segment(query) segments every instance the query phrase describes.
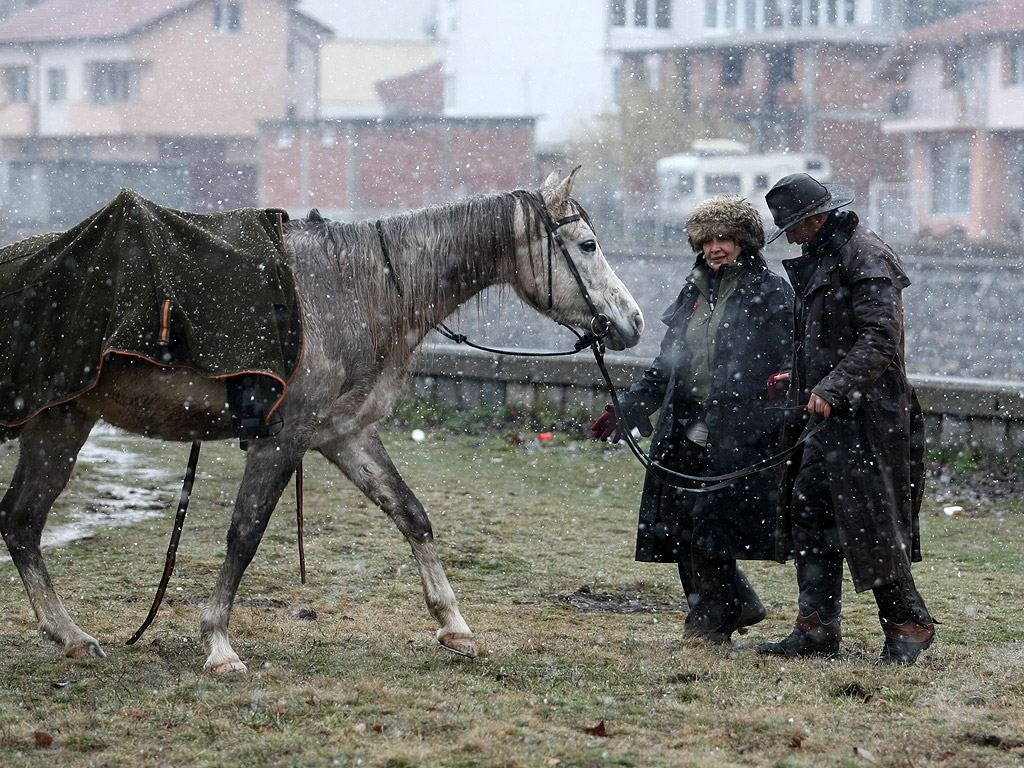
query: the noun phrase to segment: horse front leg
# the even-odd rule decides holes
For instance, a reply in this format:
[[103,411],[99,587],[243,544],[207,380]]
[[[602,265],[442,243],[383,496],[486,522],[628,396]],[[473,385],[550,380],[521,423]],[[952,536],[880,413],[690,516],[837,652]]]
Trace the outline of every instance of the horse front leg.
[[459,611],[455,596],[445,574],[436,550],[430,522],[422,505],[401,477],[386,451],[375,429],[371,428],[360,438],[334,437],[315,446],[327,459],[333,463],[372,501],[386,513],[409,542],[419,570],[428,610],[438,623],[437,639],[443,647],[465,656],[474,657],[476,653],[473,635]]
[[20,455],[10,486],[0,503],[0,531],[25,587],[42,635],[62,646],[67,657],[75,658],[104,658],[105,654],[95,639],[81,630],[70,617],[54,587],[45,564],[40,547],[41,536],[51,507],[70,479],[78,454],[85,442],[94,423],[74,405],[54,407],[38,415],[24,427],[20,435]]
[[225,559],[212,595],[201,614],[200,636],[209,655],[203,668],[216,674],[246,672],[246,667],[229,642],[228,629],[231,609],[241,578],[256,552],[273,511],[304,453],[305,447],[294,442],[290,443],[279,436],[273,439],[259,439],[250,443],[243,476],[227,536]]

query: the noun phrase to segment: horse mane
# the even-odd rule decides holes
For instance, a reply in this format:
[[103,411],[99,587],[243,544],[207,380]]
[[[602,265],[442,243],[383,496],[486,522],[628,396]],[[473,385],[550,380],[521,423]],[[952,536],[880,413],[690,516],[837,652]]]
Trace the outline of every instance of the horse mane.
[[[306,218],[286,221],[285,233],[312,239],[314,247],[292,249],[297,269],[305,259],[327,257],[355,300],[381,316],[404,317],[410,328],[425,333],[435,321],[425,309],[450,304],[453,295],[477,294],[482,287],[513,280],[517,245],[516,212],[521,209],[530,249],[544,226],[544,215],[537,192],[518,191],[488,194],[372,220],[349,223],[326,219],[314,208]],[[379,223],[395,274],[388,278],[377,229]],[[589,224],[589,218],[578,204],[566,202],[549,212],[556,219],[574,205]],[[537,285],[546,284],[547,275],[533,275]],[[529,259],[534,266],[541,260]]]

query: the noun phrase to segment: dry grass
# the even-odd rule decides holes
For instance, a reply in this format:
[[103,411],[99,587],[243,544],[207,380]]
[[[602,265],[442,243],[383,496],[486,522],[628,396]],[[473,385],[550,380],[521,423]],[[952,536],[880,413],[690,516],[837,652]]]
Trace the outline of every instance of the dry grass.
[[[725,649],[681,641],[682,600],[672,567],[632,562],[633,540],[641,472],[627,452],[567,441],[552,445],[433,433],[420,445],[397,432],[386,438],[398,465],[431,513],[443,561],[482,650],[476,661],[449,655],[437,646],[408,547],[387,520],[320,459],[306,460],[306,547],[309,584],[298,584],[293,502],[286,496],[241,587],[232,622],[232,641],[251,666],[247,676],[219,680],[201,672],[204,656],[195,639],[199,608],[217,576],[232,496],[243,456],[232,444],[206,446],[169,597],[156,621],[135,647],[122,645],[145,616],[161,569],[187,448],[112,436],[100,440],[144,454],[122,478],[128,484],[157,488],[169,509],[159,516],[47,551],[51,572],[73,616],[106,646],[104,662],[71,662],[41,638],[13,565],[0,562],[0,765],[299,766],[999,766],[1024,764],[1024,530],[1020,500],[967,505],[964,516],[947,517],[938,502],[930,501],[923,523],[927,559],[917,570],[919,586],[942,625],[937,642],[916,667],[898,670],[873,664],[881,643],[871,596],[847,594],[843,659],[781,663],[755,656],[758,643],[787,635],[796,608],[793,567],[769,563],[749,563],[748,573],[769,606],[769,619]],[[84,462],[52,518],[55,525],[96,501],[107,463]],[[143,465],[163,474],[141,477]]]

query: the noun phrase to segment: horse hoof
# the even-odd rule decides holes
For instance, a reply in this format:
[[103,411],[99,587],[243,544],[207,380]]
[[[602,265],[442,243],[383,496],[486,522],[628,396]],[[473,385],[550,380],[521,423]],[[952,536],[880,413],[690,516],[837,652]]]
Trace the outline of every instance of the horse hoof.
[[438,640],[442,647],[457,654],[471,658],[475,658],[476,654],[475,644],[472,635],[463,633],[449,633],[439,637]]
[[246,665],[236,657],[232,659],[227,659],[216,662],[209,660],[205,664],[204,668],[212,674],[217,675],[224,675],[245,673],[247,669]]
[[66,656],[73,659],[87,659],[91,658],[106,659],[106,654],[95,640],[91,640],[86,642],[75,645],[67,649]]

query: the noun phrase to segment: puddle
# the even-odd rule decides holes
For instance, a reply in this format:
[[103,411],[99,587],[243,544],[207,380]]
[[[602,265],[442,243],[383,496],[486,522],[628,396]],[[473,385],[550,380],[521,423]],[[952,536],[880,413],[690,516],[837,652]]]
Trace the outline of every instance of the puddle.
[[[61,523],[47,525],[42,536],[42,548],[62,546],[94,535],[96,531],[118,527],[173,513],[180,491],[176,486],[181,482],[172,471],[153,467],[153,457],[145,457],[132,450],[133,442],[139,438],[101,424],[94,429],[79,455],[79,463],[89,463],[90,479],[96,489],[91,499],[63,514]],[[17,449],[12,443],[3,446],[9,453],[9,471],[4,474],[4,484],[8,481],[14,465],[14,453]],[[11,563],[5,547],[0,550],[0,565]],[[73,487],[81,470],[77,469],[69,484],[69,490]],[[142,481],[142,485],[126,485],[124,479],[127,475],[134,482]]]

